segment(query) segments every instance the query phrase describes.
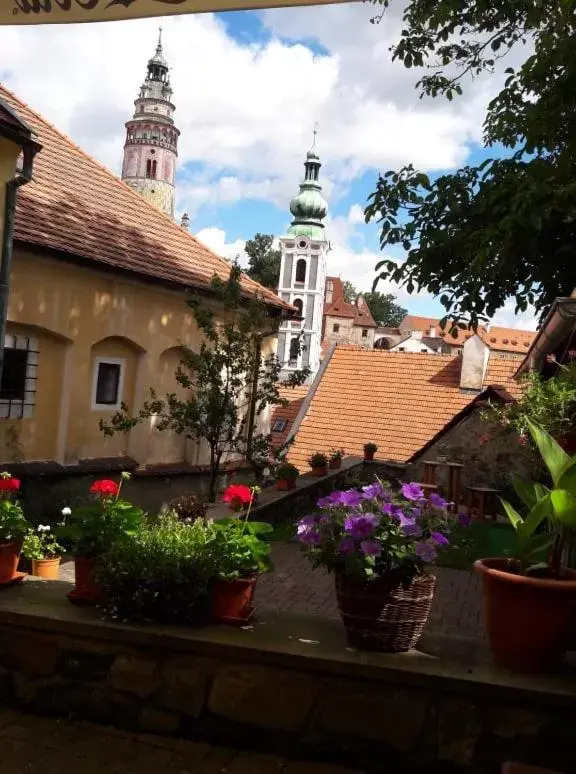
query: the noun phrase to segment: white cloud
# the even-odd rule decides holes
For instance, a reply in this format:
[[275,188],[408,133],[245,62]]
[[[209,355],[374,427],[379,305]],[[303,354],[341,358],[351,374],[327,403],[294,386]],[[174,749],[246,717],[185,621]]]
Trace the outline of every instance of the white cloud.
[[515,303],[512,299],[505,303],[503,308],[499,310],[493,319],[492,323],[499,326],[536,331],[538,322],[534,308],[529,308],[525,313],[515,314]]
[[350,223],[356,225],[365,223],[364,213],[364,209],[359,204],[355,204],[350,207],[347,218]]
[[246,266],[245,240],[240,239],[230,242],[226,242],[226,233],[223,229],[214,227],[201,229],[195,236],[204,244],[217,254],[232,260],[238,257],[239,261],[242,266]]

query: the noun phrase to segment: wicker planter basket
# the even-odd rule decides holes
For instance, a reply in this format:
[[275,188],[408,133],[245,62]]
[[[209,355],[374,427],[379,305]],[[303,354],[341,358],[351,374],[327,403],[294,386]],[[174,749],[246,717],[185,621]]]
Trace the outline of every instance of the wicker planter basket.
[[407,651],[414,647],[420,638],[429,616],[436,580],[435,576],[426,574],[417,576],[407,585],[401,585],[397,573],[391,573],[376,580],[369,582],[360,582],[349,578],[342,574],[336,574],[336,590],[339,609],[349,642],[354,647],[385,652],[400,652]]

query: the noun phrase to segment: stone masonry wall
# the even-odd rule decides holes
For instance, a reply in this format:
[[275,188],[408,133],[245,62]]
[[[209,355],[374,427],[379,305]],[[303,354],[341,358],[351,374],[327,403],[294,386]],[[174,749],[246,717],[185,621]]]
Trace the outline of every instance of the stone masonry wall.
[[468,683],[464,690],[437,676],[433,683],[423,675],[366,665],[364,673],[358,663],[353,676],[333,661],[329,668],[319,668],[315,659],[276,656],[278,663],[264,663],[257,646],[236,648],[236,657],[214,645],[213,651],[198,653],[124,644],[107,636],[101,640],[65,634],[53,634],[0,624],[0,698],[4,704],[40,714],[71,716],[118,727],[281,754],[289,757],[333,761],[375,774],[384,772],[497,774],[504,760],[517,760],[551,767],[567,773],[576,771],[576,748],[573,743],[576,704],[573,699],[536,691],[501,693],[488,684]]

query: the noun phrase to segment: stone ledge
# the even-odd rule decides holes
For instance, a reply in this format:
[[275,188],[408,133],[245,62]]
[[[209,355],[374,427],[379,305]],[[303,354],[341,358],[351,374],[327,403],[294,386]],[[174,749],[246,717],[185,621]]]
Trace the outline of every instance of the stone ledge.
[[172,651],[305,671],[317,674],[384,682],[475,697],[534,704],[549,707],[573,706],[576,693],[576,668],[568,665],[562,674],[543,676],[514,675],[494,668],[469,648],[456,660],[450,657],[450,650],[440,636],[428,635],[423,639],[421,650],[403,654],[381,654],[357,651],[348,647],[340,622],[263,610],[253,628],[242,629],[214,626],[200,628],[156,625],[135,625],[104,620],[95,610],[72,606],[64,596],[72,585],[61,581],[48,582],[29,580],[21,584],[0,590],[0,628],[74,637],[82,637],[131,647]]

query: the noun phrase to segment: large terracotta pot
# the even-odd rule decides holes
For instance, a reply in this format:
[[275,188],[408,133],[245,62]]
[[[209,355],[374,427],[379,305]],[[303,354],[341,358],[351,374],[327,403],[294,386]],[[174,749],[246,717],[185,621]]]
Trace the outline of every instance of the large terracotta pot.
[[237,625],[243,624],[249,621],[253,613],[252,603],[257,580],[257,576],[229,581],[216,578],[211,583],[211,617],[216,622]]
[[47,558],[38,560],[34,559],[32,561],[32,575],[38,577],[49,580],[59,580],[60,557],[55,558]]
[[558,580],[523,576],[511,572],[510,560],[502,558],[476,560],[474,569],[481,574],[483,579],[486,629],[495,661],[498,665],[514,671],[535,673],[554,670],[561,664],[566,648],[566,642],[572,618],[576,610],[576,571],[565,569],[563,573],[564,579]]
[[103,596],[102,590],[95,577],[96,560],[84,557],[75,557],[74,561],[75,569],[75,588],[68,595],[70,601],[94,605],[102,601]]
[[327,465],[323,465],[325,466],[317,467],[312,467],[311,470],[312,475],[318,477],[322,477],[327,475]]
[[295,488],[296,483],[295,479],[288,480],[284,479],[279,479],[276,483],[276,489],[282,491],[291,490]]
[[364,461],[373,461],[374,459],[375,451],[371,450],[364,450]]
[[339,609],[349,642],[353,646],[363,649],[387,652],[403,652],[415,647],[428,620],[436,582],[435,576],[427,574],[417,576],[407,583],[402,583],[397,573],[391,572],[371,581],[356,581],[340,573],[336,574],[336,590]]
[[20,559],[22,542],[0,542],[0,584],[11,583],[18,575],[18,567]]

